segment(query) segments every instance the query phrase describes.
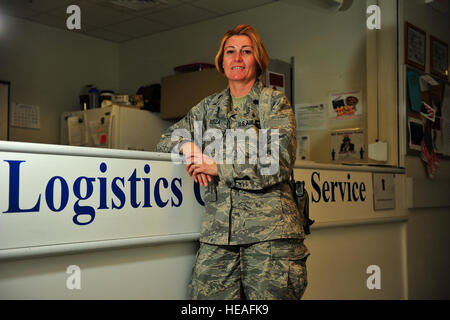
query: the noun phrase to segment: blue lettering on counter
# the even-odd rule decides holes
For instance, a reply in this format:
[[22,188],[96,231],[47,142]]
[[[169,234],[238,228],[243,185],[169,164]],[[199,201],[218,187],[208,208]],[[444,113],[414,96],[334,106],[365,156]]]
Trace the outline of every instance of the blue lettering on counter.
[[8,210],[3,213],[16,212],[35,212],[39,211],[41,195],[39,197],[34,207],[27,209],[19,209],[19,196],[20,194],[19,189],[19,185],[20,167],[21,163],[26,161],[15,161],[3,160],[9,163],[10,169],[9,192],[9,203]]
[[[47,185],[45,193],[46,195],[46,202],[49,209],[55,212],[59,212],[65,208],[68,202],[69,198],[69,188],[67,182],[62,177],[58,176],[54,176],[54,177],[50,179]],[[61,199],[60,203],[59,208],[55,208],[54,197],[54,184],[56,180],[59,180],[61,188]]]
[[204,206],[205,204],[201,197],[200,185],[199,183],[195,183],[194,186],[194,194],[196,199],[200,205]]
[[121,209],[125,205],[126,197],[125,199],[125,194],[121,188],[117,185],[117,181],[121,181],[123,188],[125,185],[124,178],[116,177],[115,177],[112,182],[111,188],[112,186],[112,191],[117,198],[120,202],[119,206],[118,204],[117,206],[113,199],[111,202],[112,206],[112,209]]
[[[98,179],[100,183],[100,204],[98,208],[96,209],[109,209],[107,205],[106,197],[107,183],[107,178],[103,177],[98,177]],[[105,163],[101,163],[100,166],[100,171],[103,173],[105,173],[107,169],[107,167]]]
[[[178,203],[174,202],[174,198],[172,196],[171,201],[172,208],[173,207],[179,207],[182,203],[183,198],[182,193],[179,187],[182,187],[182,179],[180,178],[174,178],[171,183],[171,189],[174,196],[178,199]],[[179,184],[179,186],[177,186],[176,182],[180,183]]]
[[311,176],[311,184],[313,188],[312,197],[311,196],[312,202],[317,203],[322,200],[325,202],[336,202],[336,200],[340,200],[343,202],[347,201],[350,202],[357,202],[359,201],[364,202],[366,198],[365,194],[366,188],[364,181],[359,183],[354,181],[350,181],[351,177],[350,174],[347,174],[347,181],[326,181],[326,180],[321,183],[320,176],[319,172],[314,171]]
[[[73,218],[73,223],[80,225],[86,225],[91,223],[95,218],[95,209],[90,206],[83,206],[78,203],[83,200],[88,200],[92,195],[94,191],[93,184],[96,178],[90,178],[82,176],[76,179],[73,185],[73,190],[74,194],[78,200],[75,202],[74,207],[75,216]],[[86,181],[86,191],[84,197],[81,193],[81,185],[83,180]],[[79,216],[83,216],[81,215],[85,215],[89,216],[88,220],[84,222],[79,221]]]
[[155,200],[158,207],[164,207],[167,205],[168,201],[164,201],[161,199],[160,190],[161,189],[160,184],[162,182],[165,189],[167,189],[168,185],[168,180],[162,177],[156,181],[156,184],[157,188],[155,188]]
[[[94,177],[80,176],[74,180],[71,190],[66,179],[61,176],[54,176],[49,179],[45,188],[45,202],[49,210],[53,212],[60,212],[67,207],[70,196],[75,196],[76,200],[73,206],[74,215],[72,219],[76,225],[87,225],[95,221],[96,209],[86,203],[97,191],[99,193],[97,210],[108,210],[110,205],[112,210],[121,210],[127,202],[126,189],[129,189],[129,203],[132,208],[152,208],[151,196],[152,178],[138,176],[138,172],[135,168],[127,180],[123,177],[116,177],[112,178],[109,186],[107,177]],[[41,192],[36,195],[27,194],[27,198],[35,196],[32,207],[20,208],[20,196],[21,192],[20,181],[26,181],[21,175],[21,168],[26,160],[3,160],[9,164],[9,188],[8,209],[2,213],[39,212],[41,207]],[[155,182],[153,188],[154,201],[157,207],[162,208],[167,206],[180,207],[183,201],[182,188],[182,178],[174,178],[169,182],[165,177],[159,177]],[[204,205],[200,195],[199,185],[195,182],[194,187],[195,197],[199,204]],[[107,173],[107,163],[102,162],[99,167],[100,173]],[[145,164],[143,172],[148,175],[150,171],[150,164]],[[139,196],[137,190],[143,184],[143,196]],[[59,199],[55,198],[55,194],[60,194]]]

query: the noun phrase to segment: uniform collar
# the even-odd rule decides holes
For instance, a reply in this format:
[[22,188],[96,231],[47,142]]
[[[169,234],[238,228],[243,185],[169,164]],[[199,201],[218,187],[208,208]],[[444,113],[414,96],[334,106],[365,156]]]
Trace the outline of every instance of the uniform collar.
[[[265,85],[260,81],[256,80],[245,100],[244,105],[258,105],[261,92]],[[231,106],[231,95],[229,86],[222,91],[216,96],[218,100],[214,103],[223,111],[227,113],[228,110]]]

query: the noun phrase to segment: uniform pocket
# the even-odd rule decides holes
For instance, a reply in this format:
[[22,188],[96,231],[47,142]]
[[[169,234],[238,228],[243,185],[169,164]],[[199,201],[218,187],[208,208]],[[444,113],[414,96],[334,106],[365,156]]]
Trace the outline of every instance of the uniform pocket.
[[279,240],[271,241],[270,254],[271,255],[272,267],[279,282],[280,287],[277,292],[277,299],[288,299],[297,300],[301,299],[306,289],[308,283],[307,278],[306,261],[309,255],[307,247],[303,244],[303,240],[295,239],[288,239],[284,240]]
[[308,256],[309,256],[309,252],[306,246],[304,245],[303,240],[299,239],[288,239],[284,240],[277,240],[271,242],[270,254],[272,259],[282,259],[294,261],[301,260],[305,262]]
[[292,299],[297,300],[301,299],[305,291],[308,284],[307,277],[306,260],[300,259],[302,260],[289,261],[289,267],[287,285],[287,293],[289,298]]

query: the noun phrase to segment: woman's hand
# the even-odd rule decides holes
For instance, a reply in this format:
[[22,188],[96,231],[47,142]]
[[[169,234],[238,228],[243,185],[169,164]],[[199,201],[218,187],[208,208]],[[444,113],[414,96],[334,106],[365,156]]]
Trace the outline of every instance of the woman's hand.
[[[194,180],[199,182],[201,186],[207,186],[212,180],[212,176],[218,176],[217,164],[215,160],[207,155],[203,154],[198,158],[192,157],[190,163],[186,164],[186,169],[189,175],[194,177]],[[205,174],[206,176],[206,182],[205,179]]]
[[214,159],[208,156],[203,154],[201,149],[195,143],[189,142],[181,145],[180,151],[184,154],[186,162],[186,170],[190,176],[193,176],[195,182],[199,182],[201,186],[207,186],[212,180],[212,176],[218,175],[217,170],[217,165]]

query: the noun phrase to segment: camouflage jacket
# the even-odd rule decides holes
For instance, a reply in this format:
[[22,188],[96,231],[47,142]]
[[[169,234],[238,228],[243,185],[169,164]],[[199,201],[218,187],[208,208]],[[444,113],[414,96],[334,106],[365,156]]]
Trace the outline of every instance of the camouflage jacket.
[[[299,214],[288,183],[296,156],[296,124],[293,111],[288,100],[281,92],[269,89],[271,96],[262,94],[263,84],[256,81],[243,104],[237,108],[233,107],[229,88],[205,98],[190,110],[184,118],[167,129],[162,136],[156,148],[156,152],[170,152],[177,150],[177,145],[186,141],[185,137],[172,141],[172,134],[175,129],[187,129],[194,138],[194,126],[201,124],[203,133],[210,128],[219,129],[224,138],[228,129],[253,129],[259,137],[262,129],[278,129],[279,160],[276,172],[268,175],[261,174],[263,168],[269,166],[260,161],[259,152],[257,163],[248,163],[249,150],[253,150],[250,141],[245,148],[246,163],[226,162],[224,157],[223,162],[218,163],[218,174],[206,188],[204,193],[205,213],[202,223],[200,241],[218,245],[229,245],[246,244],[269,240],[288,238],[305,238],[302,223],[303,217]],[[226,147],[231,143],[223,138],[223,154],[227,154]],[[202,151],[208,143],[202,142]],[[272,142],[269,138],[268,151]],[[237,147],[237,142],[233,152]]]

